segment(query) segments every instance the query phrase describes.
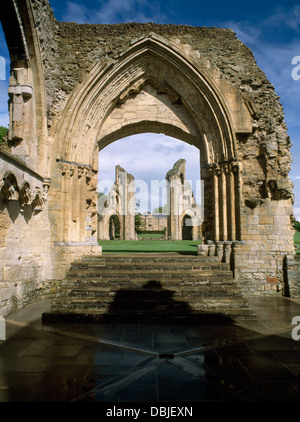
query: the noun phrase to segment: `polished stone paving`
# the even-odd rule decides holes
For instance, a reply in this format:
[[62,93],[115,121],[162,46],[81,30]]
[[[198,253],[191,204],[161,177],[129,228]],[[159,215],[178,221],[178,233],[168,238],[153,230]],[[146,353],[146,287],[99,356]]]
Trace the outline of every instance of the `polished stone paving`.
[[256,315],[256,319],[236,320],[226,319],[216,315],[212,319],[203,317],[197,321],[163,320],[115,320],[109,317],[100,322],[42,322],[41,315],[49,310],[50,300],[40,300],[6,318],[6,340],[0,341],[0,402],[75,402],[79,403],[96,402],[100,403],[149,402],[159,403],[166,402],[209,402],[213,403],[236,402],[300,402],[300,342],[292,339],[291,332],[296,326],[292,324],[293,317],[300,315],[300,301],[280,297],[276,298],[249,298],[250,306]]

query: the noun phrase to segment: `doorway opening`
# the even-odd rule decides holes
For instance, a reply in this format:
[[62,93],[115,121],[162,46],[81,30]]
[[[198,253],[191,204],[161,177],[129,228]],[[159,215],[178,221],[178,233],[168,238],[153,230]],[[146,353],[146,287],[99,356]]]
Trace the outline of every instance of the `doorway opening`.
[[117,215],[112,215],[109,220],[109,236],[110,240],[115,240],[120,239],[120,221]]
[[185,215],[182,220],[182,240],[192,240],[193,236],[192,237],[193,224],[192,219],[189,215]]
[[[190,227],[183,232],[179,225],[187,206],[193,206],[193,210],[201,207],[200,156],[199,149],[184,142],[162,134],[152,133],[143,133],[122,138],[108,145],[99,152],[98,207],[98,241],[119,239],[132,241],[141,240],[201,240],[200,233],[197,239],[193,239],[193,233],[198,233]],[[184,193],[176,196],[185,202],[178,207],[177,215],[174,205],[170,203],[170,187],[174,180],[170,181],[169,173],[173,175],[178,166],[178,184]],[[118,215],[122,233],[117,238],[114,226],[115,222],[112,218],[105,218],[105,213]],[[178,228],[176,234],[170,232],[169,223],[172,212],[178,223]],[[187,202],[187,184],[191,193]],[[105,224],[109,224],[109,229],[105,228]]]

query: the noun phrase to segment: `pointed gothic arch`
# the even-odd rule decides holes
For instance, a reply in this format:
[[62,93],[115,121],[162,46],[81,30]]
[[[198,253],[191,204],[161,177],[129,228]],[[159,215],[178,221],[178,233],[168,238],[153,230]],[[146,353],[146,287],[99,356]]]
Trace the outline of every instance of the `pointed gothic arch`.
[[[208,164],[237,159],[235,140],[235,132],[239,123],[230,109],[222,92],[205,69],[198,66],[172,43],[155,34],[151,34],[134,43],[120,55],[118,59],[107,64],[104,68],[97,64],[91,69],[87,78],[77,87],[68,100],[65,110],[57,125],[53,125],[53,130],[58,131],[61,148],[59,154],[62,159],[73,161],[83,161],[87,164],[92,164],[94,151],[98,144],[105,138],[108,143],[113,131],[118,131],[122,128],[127,131],[133,133],[132,126],[157,124],[165,127],[164,132],[177,130],[166,128],[167,124],[163,118],[154,120],[147,119],[130,122],[124,122],[109,133],[103,129],[106,121],[114,110],[124,104],[131,96],[140,93],[146,85],[151,85],[160,93],[168,95],[172,104],[181,104],[185,111],[191,118],[190,125],[183,130],[190,143],[200,148],[203,162]],[[245,105],[243,111],[246,116],[245,122],[250,120]],[[183,138],[182,132],[176,136]]]
[[[283,259],[294,257],[292,185],[289,176],[291,161],[291,143],[284,120],[283,108],[273,87],[255,61],[252,52],[228,29],[133,23],[113,25],[83,25],[56,21],[48,0],[6,0],[0,4],[0,16],[11,58],[10,111],[10,140],[12,144],[12,154],[0,151],[2,167],[12,172],[21,188],[21,202],[28,205],[29,183],[31,191],[43,193],[32,198],[38,212],[29,220],[19,216],[12,225],[5,201],[13,206],[9,201],[17,192],[6,187],[0,197],[1,238],[0,278],[10,283],[10,271],[17,275],[22,287],[18,291],[27,291],[27,280],[32,279],[32,293],[45,281],[63,279],[72,260],[93,253],[101,253],[96,240],[97,212],[97,178],[98,150],[126,135],[147,132],[161,132],[197,146],[201,152],[201,178],[204,183],[204,209],[203,238],[219,248],[232,245],[235,274],[248,293],[275,294],[289,282],[289,291],[299,295],[299,275],[291,276],[282,264]],[[28,270],[10,259],[12,255],[39,258]],[[24,242],[14,242],[21,232]],[[10,311],[15,301],[11,299],[6,311]],[[12,287],[12,298],[20,294]],[[143,110],[143,97],[147,107]]]
[[[205,69],[198,65],[174,44],[155,34],[151,34],[136,41],[113,61],[102,67],[97,63],[91,70],[88,75],[70,96],[60,119],[52,128],[59,135],[56,144],[60,146],[58,154],[60,161],[83,163],[97,171],[97,152],[113,141],[129,135],[148,132],[164,133],[189,143],[200,150],[201,175],[207,195],[204,225],[204,238],[219,240],[235,240],[240,238],[239,213],[239,177],[233,175],[240,173],[236,145],[236,130],[247,131],[250,119],[248,111],[238,93],[234,93],[239,104],[239,113],[244,113],[243,128],[241,129],[240,116],[234,108],[230,108],[224,94]],[[236,198],[227,205],[229,192],[233,192]],[[208,192],[216,188],[216,183],[218,187],[213,200]],[[215,179],[216,169],[220,170],[220,175]],[[228,99],[232,100],[233,92]],[[219,196],[223,202],[219,204]]]

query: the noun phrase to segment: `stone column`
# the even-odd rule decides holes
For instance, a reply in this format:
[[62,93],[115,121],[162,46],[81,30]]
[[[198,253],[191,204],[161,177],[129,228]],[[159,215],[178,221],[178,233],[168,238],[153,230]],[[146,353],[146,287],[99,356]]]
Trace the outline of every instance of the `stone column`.
[[31,70],[25,67],[21,67],[12,69],[8,91],[9,99],[9,129],[8,138],[12,146],[12,153],[20,158],[27,164],[29,159],[32,161],[35,157],[33,135],[35,132],[32,101],[33,94]]
[[233,169],[231,165],[228,166],[227,181],[227,194],[228,216],[228,240],[235,240],[236,238],[236,226],[235,205],[235,182],[234,178]]
[[85,173],[86,173],[84,168],[81,168],[80,172],[80,176],[78,181],[79,183],[79,203],[77,204],[79,212],[79,219],[80,231],[79,229],[80,235],[80,239],[85,239],[86,215],[86,204],[85,197],[86,193],[85,191],[86,187],[85,180]]
[[63,192],[63,197],[64,201],[63,202],[64,206],[63,217],[63,241],[69,241],[70,233],[70,179],[72,172],[73,174],[73,169],[71,169],[66,166],[65,165],[63,174],[64,180],[62,194]]
[[235,239],[232,240],[242,240],[241,237],[241,220],[240,216],[241,210],[240,204],[241,192],[240,171],[239,165],[235,163],[232,167],[233,176],[234,184],[234,189],[235,195],[234,193],[235,200],[234,204],[235,214]]
[[217,241],[220,239],[220,231],[219,210],[219,168],[215,167],[213,171],[213,180],[214,210],[214,240]]
[[228,217],[227,214],[227,193],[226,172],[226,167],[222,165],[221,169],[220,180],[220,202],[221,210],[220,208],[221,220],[221,236],[223,241],[227,240],[227,233],[228,235],[227,224]]
[[72,182],[72,221],[77,224],[79,217],[80,201],[79,182],[79,172],[77,167],[74,171]]
[[216,210],[216,214],[219,218],[219,224],[216,223],[216,231],[219,230],[219,240],[227,240],[227,187],[225,170],[224,166],[219,166],[216,168],[217,178],[217,184],[215,192],[215,210],[218,205],[218,210]]

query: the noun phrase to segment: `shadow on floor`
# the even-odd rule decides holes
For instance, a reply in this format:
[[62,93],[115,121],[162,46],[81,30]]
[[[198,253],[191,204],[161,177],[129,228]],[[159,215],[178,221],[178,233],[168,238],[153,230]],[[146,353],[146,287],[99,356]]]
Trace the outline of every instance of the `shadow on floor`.
[[[229,307],[218,313],[218,299],[216,299],[215,307],[205,311],[205,296],[198,300],[199,311],[192,308],[189,303],[197,302],[197,298],[187,295],[189,302],[175,299],[176,291],[164,288],[160,282],[156,280],[150,280],[140,288],[132,288],[120,289],[115,293],[113,298],[104,311],[99,313],[99,309],[103,308],[103,303],[107,303],[107,297],[101,302],[101,295],[94,306],[94,311],[91,305],[85,312],[82,308],[79,312],[67,310],[65,313],[54,311],[47,312],[42,315],[43,322],[68,321],[97,321],[101,322],[120,321],[124,322],[125,320],[129,322],[140,320],[152,322],[158,320],[162,323],[179,322],[196,323],[215,321],[219,324],[231,324],[234,322],[230,315],[230,309],[235,317],[254,318],[254,313],[249,310],[245,301],[244,308],[239,309],[239,297],[227,298],[228,302],[233,301]],[[212,295],[209,298],[211,302],[215,299]],[[73,294],[76,294],[76,288],[73,288]],[[97,300],[97,295],[92,298]]]
[[[196,321],[187,313],[185,319],[170,318],[167,311],[155,319],[133,313],[129,319],[115,315],[123,299],[132,293],[120,291],[118,301],[112,302],[110,311],[99,321],[72,320],[48,321],[41,323],[41,315],[45,310],[39,308],[36,319],[32,318],[34,306],[29,306],[21,312],[7,318],[7,340],[0,343],[0,402],[94,402],[111,403],[142,402],[149,403],[170,402],[212,403],[237,402],[300,402],[300,343],[292,340],[289,333],[267,335],[260,334],[253,329],[257,321],[245,321],[242,326],[235,320],[220,314],[198,315]],[[189,310],[188,305],[174,302],[172,292],[166,292],[164,297],[156,297],[161,287],[152,281],[147,287],[152,289],[152,299],[156,305],[165,305],[166,298],[185,312]],[[272,302],[263,301],[265,315],[269,311],[273,315]],[[288,307],[280,308],[278,304],[278,319],[287,315]],[[147,307],[140,292],[138,298],[140,304],[136,310]]]

